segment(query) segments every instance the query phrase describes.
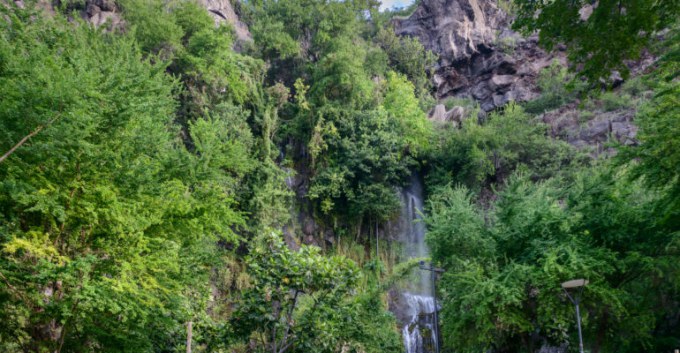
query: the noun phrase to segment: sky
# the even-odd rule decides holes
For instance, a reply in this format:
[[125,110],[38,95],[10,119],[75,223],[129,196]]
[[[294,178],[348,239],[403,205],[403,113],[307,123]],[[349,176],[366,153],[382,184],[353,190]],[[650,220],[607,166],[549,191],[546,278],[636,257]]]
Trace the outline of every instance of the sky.
[[415,1],[413,0],[381,0],[381,5],[380,9],[382,10],[389,9],[393,8],[394,6],[399,7],[405,7],[409,5]]

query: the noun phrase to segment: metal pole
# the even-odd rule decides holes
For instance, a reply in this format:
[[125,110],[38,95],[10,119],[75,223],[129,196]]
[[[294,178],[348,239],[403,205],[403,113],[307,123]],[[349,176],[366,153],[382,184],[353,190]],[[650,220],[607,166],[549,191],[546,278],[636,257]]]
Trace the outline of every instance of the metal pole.
[[577,319],[577,323],[579,338],[579,345],[580,353],[584,353],[583,338],[582,338],[581,317],[580,318],[579,299],[581,298],[577,298],[574,303],[575,303],[576,313]]
[[192,351],[192,330],[193,322],[191,321],[190,320],[187,324],[187,336],[186,351],[187,353],[191,353]]

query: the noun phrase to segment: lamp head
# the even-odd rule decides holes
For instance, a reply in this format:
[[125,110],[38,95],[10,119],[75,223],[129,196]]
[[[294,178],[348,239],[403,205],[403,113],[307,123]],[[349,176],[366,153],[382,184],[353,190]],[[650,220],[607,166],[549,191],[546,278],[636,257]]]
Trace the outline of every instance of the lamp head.
[[589,281],[585,279],[576,279],[574,280],[566,281],[561,284],[562,288],[567,289],[583,287],[589,283]]

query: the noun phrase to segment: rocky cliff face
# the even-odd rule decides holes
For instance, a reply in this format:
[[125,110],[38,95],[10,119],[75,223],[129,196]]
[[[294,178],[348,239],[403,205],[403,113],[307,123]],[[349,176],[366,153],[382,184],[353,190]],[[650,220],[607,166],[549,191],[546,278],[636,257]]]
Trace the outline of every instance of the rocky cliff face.
[[426,48],[439,55],[439,59],[434,71],[433,79],[437,90],[437,98],[444,98],[449,96],[470,97],[478,101],[485,112],[502,106],[511,101],[526,101],[534,98],[539,94],[534,84],[540,70],[549,65],[553,59],[564,60],[564,55],[546,53],[537,47],[537,37],[524,38],[510,30],[510,18],[497,4],[497,0],[423,0],[411,16],[394,20],[395,31],[398,35],[417,37]]
[[[536,83],[539,73],[555,60],[566,66],[566,56],[562,48],[552,53],[547,53],[538,47],[538,36],[523,37],[510,29],[512,19],[498,5],[498,0],[423,0],[410,16],[392,20],[397,35],[417,37],[426,48],[440,56],[432,74],[437,98],[456,97],[471,98],[478,102],[484,113],[502,107],[511,101],[523,102],[537,98],[540,93]],[[549,126],[553,137],[562,139],[579,148],[593,149],[594,153],[615,153],[604,145],[612,138],[627,145],[636,144],[637,129],[633,122],[635,111],[633,107],[610,112],[599,110],[592,111],[589,117],[585,117],[579,110],[576,102],[567,105],[541,115],[541,119]],[[447,111],[443,104],[439,104],[430,111],[430,120],[459,124],[466,114],[462,107],[454,107]],[[655,60],[649,55],[645,55],[640,61],[630,65],[632,74],[640,73]],[[620,78],[616,84],[623,82]]]
[[252,41],[252,37],[246,25],[241,21],[236,13],[234,8],[229,0],[198,0],[198,3],[205,7],[210,13],[214,19],[216,24],[227,23],[231,25],[234,29],[236,36],[239,41]]

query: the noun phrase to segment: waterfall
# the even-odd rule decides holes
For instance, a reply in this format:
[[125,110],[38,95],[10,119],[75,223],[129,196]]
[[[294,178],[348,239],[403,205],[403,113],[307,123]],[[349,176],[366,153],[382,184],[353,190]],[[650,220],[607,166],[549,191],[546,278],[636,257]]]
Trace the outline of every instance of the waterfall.
[[[416,280],[400,292],[399,304],[395,310],[401,311],[400,315],[403,326],[402,332],[406,353],[432,353],[436,352],[439,341],[436,333],[435,318],[435,303],[432,296],[433,290],[431,272],[418,269],[415,276]],[[413,174],[410,185],[402,191],[402,207],[400,221],[400,240],[403,244],[406,258],[420,258],[429,256],[429,250],[425,242],[426,229],[421,216],[423,209],[423,190],[422,183],[418,175]]]
[[410,308],[411,321],[402,327],[402,334],[406,353],[428,353],[435,352],[438,341],[434,328],[434,301],[432,296],[419,295],[406,292],[402,294],[407,304],[407,308]]

